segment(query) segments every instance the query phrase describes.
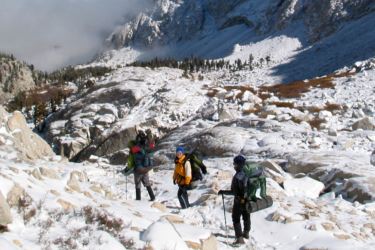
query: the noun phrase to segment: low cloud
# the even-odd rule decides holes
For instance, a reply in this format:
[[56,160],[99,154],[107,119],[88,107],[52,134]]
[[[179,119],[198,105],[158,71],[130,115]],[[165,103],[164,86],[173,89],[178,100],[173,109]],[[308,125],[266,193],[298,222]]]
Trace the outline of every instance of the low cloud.
[[0,0],[0,52],[8,54],[13,54],[17,59],[34,65],[36,69],[50,72],[66,66],[89,62],[99,50],[106,36],[112,32],[116,26],[123,24],[137,13],[147,6],[147,0],[43,0],[16,0],[12,1],[4,0]]

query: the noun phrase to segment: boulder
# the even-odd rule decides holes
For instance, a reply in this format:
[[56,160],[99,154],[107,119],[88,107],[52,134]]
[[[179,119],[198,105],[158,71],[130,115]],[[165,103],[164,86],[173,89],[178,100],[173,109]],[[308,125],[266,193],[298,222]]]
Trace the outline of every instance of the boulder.
[[184,223],[184,219],[178,216],[174,215],[164,215],[166,216],[162,216],[162,217],[167,219],[170,223]]
[[39,168],[42,175],[48,178],[52,179],[56,179],[61,180],[61,178],[55,170],[46,168],[45,167],[41,167]]
[[307,197],[313,199],[318,198],[319,196],[323,191],[325,187],[323,183],[315,180],[309,177],[302,177],[304,178],[294,179],[284,181],[284,189],[289,193],[293,194],[294,196],[301,197]]
[[217,250],[217,240],[215,236],[211,234],[209,238],[205,239],[201,239],[202,250]]
[[82,182],[87,182],[88,180],[87,174],[84,172],[82,172],[75,170],[71,172],[71,179],[73,175],[77,176],[79,181]]
[[61,199],[58,199],[57,202],[61,205],[64,210],[70,210],[77,209],[78,207],[69,202],[65,201]]
[[14,184],[13,188],[9,191],[7,197],[7,201],[12,207],[15,206],[19,205],[19,201],[21,197],[26,196],[28,195],[25,192],[24,188],[21,187],[18,183],[14,183]]
[[72,174],[70,179],[67,183],[68,186],[72,189],[80,193],[82,192],[82,191],[79,185],[78,181],[75,176],[75,175]]
[[[165,249],[172,248],[170,249],[188,250],[189,248],[185,242],[181,237],[177,231],[176,231],[174,226],[165,218],[160,218],[159,220],[151,224],[145,231],[145,232],[141,234],[141,240],[146,241],[144,242],[150,241],[152,242],[152,246],[158,249]],[[168,235],[168,237],[164,236]]]
[[235,118],[235,117],[224,102],[220,102],[222,103],[219,103],[218,111],[219,115],[219,121],[222,122],[227,120],[231,120]]
[[39,180],[44,180],[44,179],[41,174],[37,168],[35,168],[31,174],[35,177],[33,178],[35,178]]
[[366,117],[356,122],[352,125],[352,129],[355,130],[361,129],[364,130],[372,130],[373,128],[373,124],[371,120],[369,119],[371,118]]
[[45,160],[45,156],[53,156],[56,154],[52,150],[50,146],[38,135],[32,132],[28,126],[25,118],[20,111],[15,111],[8,120],[8,127],[14,138],[8,138],[13,141],[13,145],[15,149],[19,151],[23,154],[27,156],[27,158],[32,159],[38,158],[39,159]]
[[11,214],[10,208],[3,195],[1,191],[0,192],[0,226],[5,227],[9,224],[13,222],[13,218]]
[[167,212],[167,209],[166,205],[162,204],[158,202],[154,202],[151,206],[152,207],[154,207],[158,209],[159,210],[164,213]]
[[276,105],[270,105],[268,104],[264,106],[262,110],[262,114],[266,116],[269,115],[276,115],[279,110]]
[[260,165],[261,167],[267,169],[265,168],[270,169],[278,173],[279,174],[284,175],[285,173],[285,172],[275,161],[271,160],[267,160],[260,163]]

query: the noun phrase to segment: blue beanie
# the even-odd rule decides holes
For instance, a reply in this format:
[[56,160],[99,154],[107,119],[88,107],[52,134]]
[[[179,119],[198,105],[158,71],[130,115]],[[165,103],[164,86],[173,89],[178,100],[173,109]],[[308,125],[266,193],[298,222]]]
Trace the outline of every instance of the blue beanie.
[[178,146],[176,150],[176,154],[179,150],[180,151],[183,153],[184,153],[184,151],[183,147],[179,146]]
[[235,165],[236,164],[238,166],[243,166],[245,164],[246,160],[243,156],[239,155],[235,157],[233,161]]

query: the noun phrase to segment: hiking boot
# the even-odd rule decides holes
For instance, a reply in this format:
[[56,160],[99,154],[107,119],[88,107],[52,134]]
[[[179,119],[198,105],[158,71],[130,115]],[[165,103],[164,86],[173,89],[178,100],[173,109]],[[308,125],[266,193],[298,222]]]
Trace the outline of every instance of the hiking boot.
[[245,244],[244,238],[242,237],[238,237],[233,243],[232,245],[235,246],[237,246]]
[[242,238],[249,239],[249,232],[244,231],[242,236],[244,237]]

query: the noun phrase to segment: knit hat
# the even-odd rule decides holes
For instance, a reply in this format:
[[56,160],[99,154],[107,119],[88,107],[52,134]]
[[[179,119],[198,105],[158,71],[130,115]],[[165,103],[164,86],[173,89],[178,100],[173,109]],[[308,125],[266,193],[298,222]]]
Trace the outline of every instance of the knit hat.
[[176,150],[176,153],[180,151],[180,152],[184,153],[184,151],[183,147],[179,146],[178,146]]
[[246,160],[243,156],[240,155],[236,156],[233,160],[234,164],[235,164],[240,167],[241,166],[243,166],[245,164]]

